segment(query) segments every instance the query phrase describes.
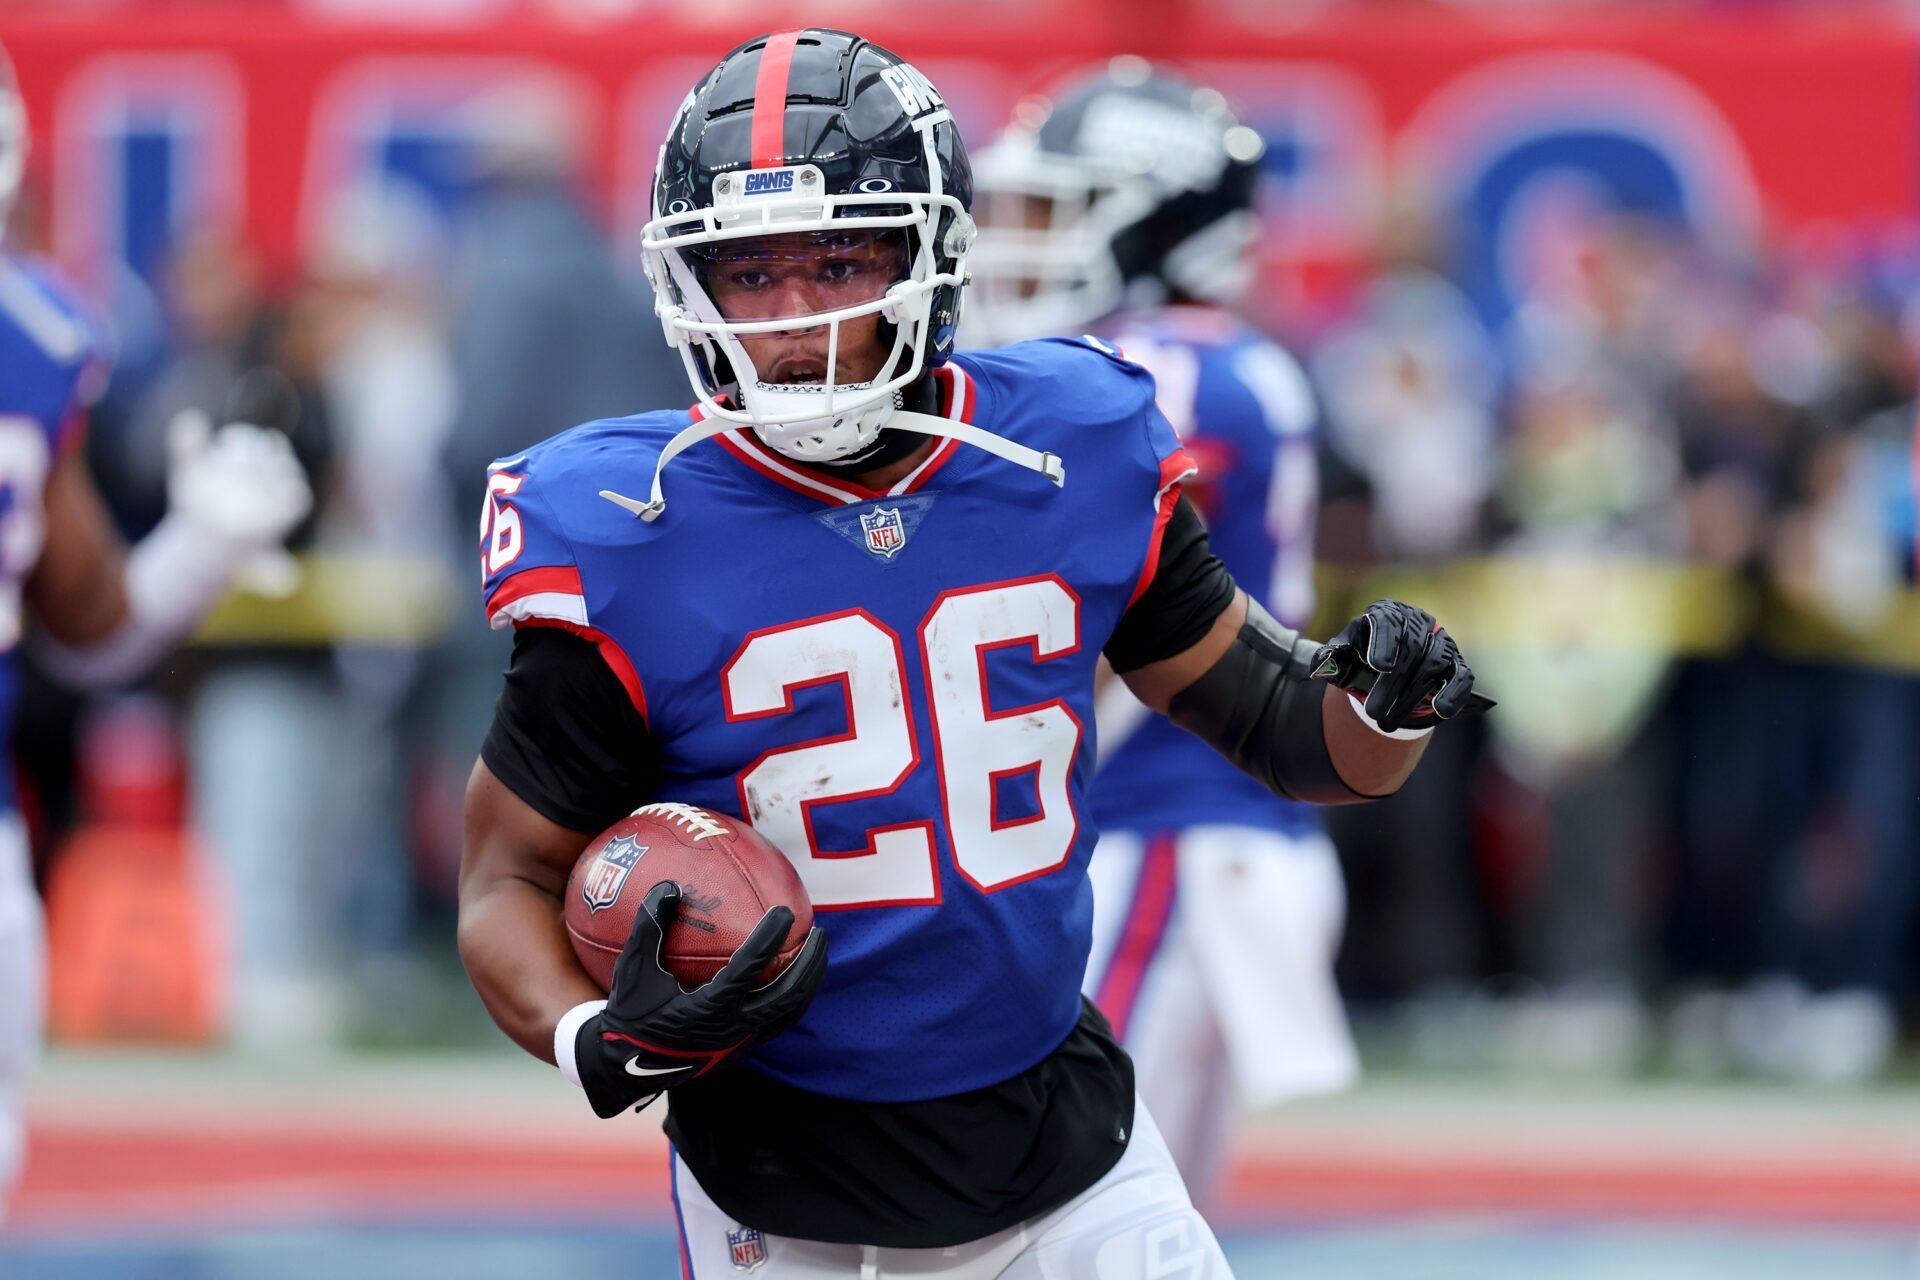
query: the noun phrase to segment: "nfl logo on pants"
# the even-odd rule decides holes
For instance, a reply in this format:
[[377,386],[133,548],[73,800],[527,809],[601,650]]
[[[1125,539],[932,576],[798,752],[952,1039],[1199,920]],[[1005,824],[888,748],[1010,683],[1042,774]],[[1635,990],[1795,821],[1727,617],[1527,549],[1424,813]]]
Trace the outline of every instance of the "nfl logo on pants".
[[737,1231],[728,1231],[727,1235],[732,1265],[736,1270],[753,1271],[767,1259],[760,1232],[755,1228],[744,1227]]

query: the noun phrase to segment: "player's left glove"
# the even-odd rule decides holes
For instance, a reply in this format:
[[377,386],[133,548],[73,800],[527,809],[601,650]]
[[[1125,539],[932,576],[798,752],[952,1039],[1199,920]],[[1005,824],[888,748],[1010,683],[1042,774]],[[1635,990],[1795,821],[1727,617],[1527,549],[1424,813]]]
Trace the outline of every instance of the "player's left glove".
[[1494,705],[1491,699],[1473,693],[1474,677],[1453,640],[1429,612],[1404,602],[1384,599],[1372,603],[1314,655],[1312,673],[1363,699],[1365,714],[1384,731],[1425,728],[1468,711],[1484,710]]
[[616,965],[606,1007],[580,1025],[573,1040],[574,1064],[596,1114],[604,1119],[649,1102],[666,1089],[702,1077],[739,1052],[780,1033],[799,1019],[819,989],[826,965],[826,936],[815,926],[790,965],[763,986],[758,979],[774,961],[794,921],[786,906],[771,907],[721,970],[699,989],[685,992],[659,959],[664,936],[679,906],[680,889],[667,880],[650,889]]

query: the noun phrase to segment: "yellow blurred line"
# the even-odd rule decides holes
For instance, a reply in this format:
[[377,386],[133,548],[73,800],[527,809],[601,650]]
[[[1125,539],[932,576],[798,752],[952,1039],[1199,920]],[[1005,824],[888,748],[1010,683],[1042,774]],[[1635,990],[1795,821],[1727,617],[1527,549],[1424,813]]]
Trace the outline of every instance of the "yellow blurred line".
[[[1483,558],[1355,572],[1324,564],[1319,571],[1320,606],[1310,631],[1330,636],[1371,599],[1389,596],[1417,603],[1439,617],[1467,650],[1517,647],[1670,653],[1677,657],[1713,657],[1735,652],[1752,635],[1767,649],[1789,658],[1920,673],[1920,592],[1901,592],[1866,627],[1851,629],[1718,570],[1659,559],[1544,556]],[[472,603],[473,625],[480,626],[478,606],[446,563],[429,557],[396,558],[340,553],[312,553],[301,557],[302,579],[293,596],[276,600],[236,591],[207,619],[194,640],[203,647],[312,647],[345,642],[419,647],[433,643],[462,622],[462,610]]]
[[261,646],[312,647],[344,642],[415,647],[435,642],[454,624],[459,595],[452,570],[442,561],[428,557],[399,558],[316,551],[299,557],[302,578],[293,594],[280,600],[234,591],[208,617],[194,638],[194,644],[211,647]]

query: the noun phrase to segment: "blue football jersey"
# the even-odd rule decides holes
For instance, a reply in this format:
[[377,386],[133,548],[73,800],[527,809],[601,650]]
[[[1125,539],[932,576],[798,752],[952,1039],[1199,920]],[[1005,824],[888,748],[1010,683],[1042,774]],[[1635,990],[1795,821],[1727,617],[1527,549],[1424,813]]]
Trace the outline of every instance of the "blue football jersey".
[[23,587],[39,557],[45,538],[44,488],[54,463],[79,441],[82,404],[98,388],[95,335],[57,281],[39,265],[0,255],[0,812],[13,805],[12,769],[5,757],[17,703],[20,676],[16,652],[23,626]]
[[491,623],[564,627],[596,643],[644,718],[662,759],[659,795],[744,818],[796,863],[831,947],[824,988],[800,1024],[754,1053],[750,1066],[802,1089],[866,1101],[902,1101],[949,1095],[1007,1080],[1053,1051],[1074,1027],[1090,940],[1091,897],[1084,870],[1096,839],[1085,793],[1094,757],[1094,664],[1124,610],[1148,585],[1156,545],[1190,462],[1155,404],[1151,376],[1093,342],[1045,341],[960,356],[941,371],[942,412],[1063,460],[1065,485],[947,439],[912,473],[882,493],[798,467],[742,428],[688,450],[665,473],[666,512],[651,525],[597,495],[602,488],[642,493],[661,448],[692,416],[671,411],[585,424],[490,468],[480,551]]
[[[1172,307],[1125,317],[1109,329],[1112,341],[1155,376],[1161,406],[1199,470],[1184,488],[1205,519],[1212,548],[1238,583],[1287,626],[1303,626],[1313,610],[1313,528],[1317,495],[1314,401],[1307,379],[1295,361],[1274,343],[1227,312],[1209,308]],[[1291,832],[1316,829],[1320,819],[1312,807],[1279,799],[1200,740],[1159,717],[1149,717],[1105,759],[1093,788],[1093,817],[1104,828],[1151,832],[1208,824],[1246,825]]]

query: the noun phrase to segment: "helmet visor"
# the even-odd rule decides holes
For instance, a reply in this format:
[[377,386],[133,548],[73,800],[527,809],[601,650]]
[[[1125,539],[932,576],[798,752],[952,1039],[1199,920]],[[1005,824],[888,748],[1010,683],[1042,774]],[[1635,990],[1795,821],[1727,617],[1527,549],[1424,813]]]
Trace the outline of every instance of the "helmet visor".
[[703,287],[722,317],[734,323],[808,318],[876,302],[886,297],[889,289],[908,275],[909,255],[906,235],[897,230],[870,230],[853,227],[835,227],[822,230],[779,234],[724,241],[687,251]]

